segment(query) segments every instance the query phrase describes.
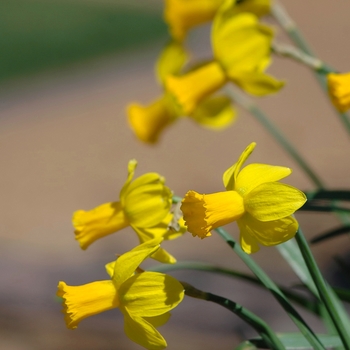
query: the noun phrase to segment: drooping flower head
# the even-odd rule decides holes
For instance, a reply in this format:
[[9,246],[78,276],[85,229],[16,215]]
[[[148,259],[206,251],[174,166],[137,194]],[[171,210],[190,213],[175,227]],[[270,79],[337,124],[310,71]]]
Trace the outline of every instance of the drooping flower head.
[[247,253],[252,253],[259,250],[259,243],[266,246],[280,244],[292,238],[297,230],[298,224],[292,214],[305,203],[306,197],[303,192],[291,186],[278,182],[290,174],[292,169],[284,167],[261,164],[251,164],[241,169],[244,163],[254,149],[256,144],[252,143],[244,151],[237,162],[224,173],[223,181],[227,191],[211,194],[200,194],[194,191],[189,191],[183,200],[181,208],[188,230],[193,235],[202,238],[210,236],[210,231],[218,227],[236,221],[240,230],[240,242],[243,250]]
[[93,282],[78,286],[70,286],[61,281],[58,285],[57,297],[63,297],[63,311],[67,327],[74,330],[82,320],[90,316],[118,307],[124,316],[124,329],[127,336],[133,341],[147,349],[163,349],[168,345],[156,328],[167,322],[170,316],[169,311],[178,305],[184,297],[184,288],[175,278],[161,273],[149,272],[135,273],[142,261],[156,252],[162,239],[155,239],[146,242],[119,257],[116,261],[106,265],[106,269],[112,279]]
[[336,73],[331,73],[327,75],[328,89],[331,100],[334,106],[341,112],[345,112],[350,109],[350,73],[342,73],[344,74]]
[[148,106],[144,106],[137,103],[133,103],[128,106],[127,111],[129,124],[138,139],[146,143],[153,144],[157,142],[162,131],[180,118],[186,116],[203,126],[212,129],[221,129],[226,127],[234,121],[236,113],[232,106],[230,99],[225,96],[214,96],[205,100],[197,106],[190,114],[186,114],[178,103],[173,95],[166,90],[165,85],[165,81],[169,75],[178,75],[182,69],[187,59],[187,54],[181,44],[173,41],[166,46],[159,58],[156,65],[156,74],[161,85],[164,91],[163,95]]
[[[137,234],[141,243],[156,237],[164,237],[173,238],[167,227],[172,219],[172,215],[170,211],[172,203],[172,192],[165,184],[165,179],[157,173],[147,173],[133,180],[134,174],[137,164],[136,160],[131,160],[128,165],[128,177],[120,192],[119,201],[107,203],[101,205],[89,211],[78,210],[73,215],[73,225],[75,228],[76,241],[77,239],[82,249],[86,249],[91,244],[98,239],[118,231],[130,225]],[[175,258],[161,248],[157,252],[155,258],[163,262],[176,262]]]
[[252,13],[240,12],[231,16],[230,0],[220,8],[214,20],[212,30],[212,43],[214,58],[211,62],[181,76],[169,76],[166,81],[166,88],[176,97],[184,112],[188,114],[194,111],[200,102],[225,85],[229,80],[250,94],[261,96],[277,92],[284,84],[264,72],[271,60],[271,44],[274,34],[271,28],[260,23],[257,16]]

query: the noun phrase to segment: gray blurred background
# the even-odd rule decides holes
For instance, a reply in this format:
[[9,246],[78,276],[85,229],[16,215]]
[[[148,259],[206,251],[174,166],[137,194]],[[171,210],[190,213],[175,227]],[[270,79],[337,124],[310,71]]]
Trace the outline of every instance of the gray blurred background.
[[[208,193],[223,190],[222,173],[235,162],[243,149],[254,140],[258,145],[250,161],[291,167],[294,171],[287,182],[304,190],[313,189],[312,185],[292,160],[254,119],[241,109],[237,122],[226,130],[219,132],[204,130],[186,118],[175,124],[162,135],[161,142],[154,147],[141,144],[128,128],[125,110],[128,103],[136,101],[147,104],[161,93],[153,74],[154,62],[169,36],[162,20],[163,1],[61,0],[1,0],[0,5],[0,123],[1,205],[0,250],[0,350],[113,349],[141,349],[124,335],[122,314],[117,309],[84,320],[75,331],[66,330],[60,305],[54,297],[59,279],[73,285],[107,278],[103,265],[114,259],[115,254],[124,252],[137,245],[137,238],[131,230],[127,229],[98,241],[86,251],[82,251],[75,240],[71,223],[72,213],[78,209],[91,209],[100,204],[118,199],[119,190],[126,178],[128,159],[135,158],[139,161],[137,175],[153,170],[165,176],[168,185],[181,197],[190,189]],[[311,73],[305,68],[289,60],[276,58],[268,71],[288,83],[279,95],[258,100],[259,104],[291,141],[330,188],[349,188],[350,153],[347,135]],[[171,320],[160,329],[171,350],[192,349],[233,349],[244,337],[256,334],[232,314],[216,305],[186,298],[173,312]],[[350,71],[349,19],[350,1],[307,1],[284,0],[284,4],[320,57],[340,71]],[[277,332],[295,331],[295,327],[267,292],[239,281],[202,272],[180,271],[172,274],[202,289],[231,298],[263,317]],[[242,263],[216,235],[201,241],[188,235],[163,245],[180,260],[198,260],[248,272]],[[332,282],[339,277],[332,257],[339,255],[346,259],[349,249],[347,236],[312,247],[322,269]],[[287,286],[299,281],[274,248],[267,248],[254,255],[254,259],[278,282]],[[302,213],[297,215],[306,235],[310,238],[339,224],[331,214]],[[203,57],[210,58],[209,27],[205,26],[191,33],[187,44]],[[316,331],[323,331],[321,324],[312,316],[304,314]],[[239,232],[234,224],[227,228],[237,238]],[[281,32],[278,40],[288,41]]]

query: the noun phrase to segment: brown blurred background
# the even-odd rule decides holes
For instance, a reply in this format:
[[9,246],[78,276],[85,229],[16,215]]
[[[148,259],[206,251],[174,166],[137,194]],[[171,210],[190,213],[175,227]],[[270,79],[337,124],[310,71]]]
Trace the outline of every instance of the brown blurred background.
[[[133,101],[148,103],[160,94],[153,72],[155,59],[168,39],[167,30],[161,19],[163,0],[103,1],[86,0],[66,1],[13,0],[0,2],[1,53],[0,64],[0,124],[1,204],[0,252],[0,350],[113,349],[141,349],[124,335],[122,314],[117,309],[84,320],[75,331],[67,330],[55,296],[57,282],[62,279],[68,284],[76,285],[107,278],[103,265],[137,244],[136,235],[128,228],[97,242],[83,252],[74,239],[71,217],[74,210],[89,209],[106,202],[117,200],[119,191],[126,178],[128,159],[135,158],[139,161],[137,175],[153,170],[165,176],[168,184],[179,197],[190,189],[208,193],[222,190],[222,172],[235,162],[243,149],[254,140],[258,145],[250,161],[289,166],[295,170],[286,182],[305,190],[312,189],[312,185],[298,167],[260,125],[246,111],[240,110],[237,123],[220,133],[203,129],[186,119],[180,121],[164,133],[159,144],[153,147],[142,144],[134,137],[127,124],[125,110],[127,104]],[[276,58],[270,69],[271,73],[287,82],[286,88],[276,96],[258,100],[259,104],[295,146],[330,188],[349,188],[350,156],[348,137],[331,106],[309,71],[291,60]],[[159,330],[167,340],[169,350],[193,349],[231,349],[247,336],[255,336],[254,332],[231,313],[217,306],[186,298],[174,312],[171,320]],[[341,71],[350,71],[350,48],[348,44],[350,1],[303,1],[283,0],[284,4],[320,58]],[[180,271],[172,274],[202,289],[231,298],[263,317],[277,332],[295,331],[295,327],[268,293],[239,281],[202,272]],[[201,241],[187,234],[180,239],[163,244],[180,260],[198,260],[248,272],[242,263],[217,236]],[[267,248],[254,255],[254,259],[278,282],[288,286],[299,281],[274,248]],[[348,237],[343,237],[312,247],[322,269],[331,280],[335,280],[337,272],[334,255],[348,257]],[[337,225],[337,220],[330,214],[321,215],[302,213],[298,217],[306,235],[310,238]],[[187,43],[200,55],[210,58],[209,27],[205,26],[192,32]],[[314,317],[304,314],[316,331],[324,331],[321,325]],[[236,225],[227,228],[236,238],[238,233]],[[280,41],[287,41],[284,35],[279,34]]]

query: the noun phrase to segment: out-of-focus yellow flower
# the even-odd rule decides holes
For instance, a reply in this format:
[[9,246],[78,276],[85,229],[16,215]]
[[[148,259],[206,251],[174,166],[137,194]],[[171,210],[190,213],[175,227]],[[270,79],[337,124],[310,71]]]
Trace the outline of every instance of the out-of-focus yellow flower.
[[213,17],[224,0],[165,0],[165,5],[164,16],[166,23],[168,23],[172,37],[177,40],[182,41],[185,37],[188,30],[195,26],[206,23],[213,19]]
[[181,208],[188,230],[193,235],[202,238],[210,236],[210,231],[218,227],[237,221],[240,231],[240,242],[243,250],[249,254],[259,250],[259,243],[266,246],[280,244],[292,238],[296,232],[299,224],[291,215],[305,203],[306,197],[303,192],[291,186],[277,182],[290,174],[292,169],[284,167],[274,166],[263,164],[251,164],[240,170],[243,164],[255,148],[256,143],[252,143],[244,151],[237,162],[224,173],[223,181],[227,191],[211,194],[200,194],[194,191],[189,191],[183,200]]
[[[176,101],[175,97],[167,91],[164,86],[167,77],[172,74],[179,74],[187,59],[187,55],[184,50],[181,44],[172,41],[163,51],[158,60],[156,66],[156,71],[158,79],[163,87],[164,91],[163,95],[158,99],[146,107],[136,103],[129,104],[127,111],[129,124],[135,134],[141,141],[152,144],[157,142],[162,131],[173,122],[186,115]],[[202,126],[213,129],[221,129],[226,127],[234,121],[236,113],[232,106],[229,98],[225,96],[213,96],[203,101],[189,114],[187,116]]]
[[327,75],[327,77],[329,94],[332,102],[337,109],[341,112],[345,112],[350,109],[350,73],[331,73]]
[[106,265],[106,269],[112,279],[93,282],[78,286],[69,286],[65,282],[59,281],[57,295],[63,298],[63,311],[67,327],[71,329],[77,328],[79,322],[88,317],[118,307],[124,316],[124,329],[127,336],[133,341],[147,349],[164,349],[167,345],[165,340],[155,328],[167,322],[170,316],[169,311],[178,305],[184,297],[184,288],[175,278],[161,273],[149,272],[135,273],[142,261],[156,252],[159,248],[160,238],[146,242],[119,257],[115,262]]
[[[75,235],[82,249],[86,249],[91,243],[100,238],[118,231],[128,226],[132,227],[138,235],[141,243],[147,240],[158,237],[169,236],[167,225],[171,222],[172,218],[170,211],[172,203],[172,192],[165,184],[164,178],[156,173],[147,173],[133,180],[135,170],[137,163],[135,160],[131,160],[128,165],[128,177],[120,192],[120,200],[117,202],[112,202],[101,205],[89,211],[78,210],[73,215],[73,224],[75,228]],[[160,248],[157,256],[163,256],[162,262],[175,262],[175,258]]]
[[[194,27],[203,24],[212,20],[222,4],[226,1],[224,0],[165,0],[164,18],[168,25],[172,36],[175,40],[180,41],[184,40],[189,30]],[[226,6],[230,16],[234,15],[241,12],[250,12],[255,14],[258,16],[262,16],[270,12],[271,4],[271,0],[245,0],[243,1],[229,1]]]
[[256,96],[262,96],[276,92],[285,84],[263,72],[270,63],[271,49],[271,43],[273,39],[273,32],[271,28],[260,23],[257,16],[251,13],[239,13],[229,18],[224,10],[220,10],[213,21],[212,40],[213,49],[215,60],[181,76],[169,75],[166,81],[166,89],[175,96],[186,114],[192,113],[200,102],[222,87],[229,81],[234,83],[247,92]]

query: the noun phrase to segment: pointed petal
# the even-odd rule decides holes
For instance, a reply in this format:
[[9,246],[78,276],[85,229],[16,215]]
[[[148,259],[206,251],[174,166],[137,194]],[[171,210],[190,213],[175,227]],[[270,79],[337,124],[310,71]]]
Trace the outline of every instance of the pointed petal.
[[182,300],[184,296],[184,287],[174,277],[156,272],[145,272],[140,274],[136,274],[125,281],[118,290],[120,303],[132,314],[142,317],[152,317],[157,316],[169,311],[178,305]]
[[296,219],[290,216],[277,220],[267,222],[263,222],[259,221],[250,215],[246,214],[237,222],[242,232],[244,232],[252,237],[257,240],[263,245],[268,246],[273,246],[284,242],[294,237],[296,232],[298,228],[298,223]]
[[124,315],[124,330],[126,334],[131,340],[147,349],[152,350],[160,350],[166,348],[167,344],[165,340],[152,324],[148,322],[144,319],[139,316],[136,316],[129,313],[125,309],[121,309]]
[[121,255],[116,261],[114,267],[113,281],[117,289],[126,280],[132,276],[135,271],[138,267],[145,259],[151,255],[158,249],[159,249],[159,245],[162,240],[160,237],[156,239],[149,240],[140,245],[136,247],[130,251]]
[[256,219],[263,222],[277,220],[291,215],[306,202],[306,197],[303,192],[291,186],[276,182],[272,182],[270,183],[264,183],[255,188],[244,197],[244,201],[245,209]]
[[258,244],[258,242],[255,238],[255,237],[250,234],[249,231],[239,225],[240,220],[239,222],[238,220],[238,224],[240,228],[240,244],[243,251],[248,254],[254,253],[260,250],[260,248]]
[[159,182],[140,186],[129,192],[125,199],[124,210],[131,224],[137,227],[151,227],[157,225],[166,217],[170,210],[172,202],[172,191],[162,183]]
[[223,177],[223,182],[226,189],[227,190],[234,190],[237,177],[241,167],[253,151],[257,143],[253,142],[243,151],[243,152],[240,156],[240,157],[237,163],[236,163],[224,172]]
[[188,55],[183,46],[180,42],[172,41],[166,45],[158,59],[156,63],[156,74],[159,81],[165,86],[165,80],[168,75],[176,75],[180,73],[183,67],[188,59]]
[[137,161],[134,159],[133,159],[129,161],[128,166],[128,175],[127,179],[122,188],[120,192],[120,199],[123,204],[123,200],[124,194],[133,178],[137,165]]
[[252,95],[257,96],[263,96],[277,92],[286,84],[282,81],[280,81],[269,75],[261,72],[246,72],[238,71],[234,70],[227,73],[230,79],[242,89]]
[[231,100],[225,96],[215,96],[207,99],[200,103],[190,117],[195,121],[201,125],[208,128],[212,129],[219,130],[228,126],[236,119],[236,112],[233,108],[231,104]]
[[143,319],[151,324],[155,327],[157,328],[163,325],[169,320],[171,316],[170,312],[168,312],[166,313],[158,316],[152,317],[144,317]]
[[240,171],[237,177],[236,183],[234,189],[238,192],[243,196],[250,192],[250,191],[258,186],[263,183],[272,182],[278,181],[286,177],[291,174],[292,170],[290,168],[263,164],[249,164]]

